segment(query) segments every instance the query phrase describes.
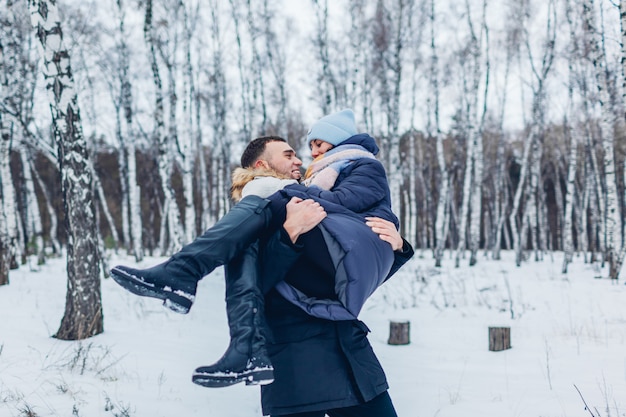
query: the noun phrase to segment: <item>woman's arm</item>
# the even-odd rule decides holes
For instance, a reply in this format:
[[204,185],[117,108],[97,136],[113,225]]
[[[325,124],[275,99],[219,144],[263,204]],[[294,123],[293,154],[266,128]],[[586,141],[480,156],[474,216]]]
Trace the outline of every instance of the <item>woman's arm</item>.
[[374,159],[363,159],[354,163],[354,167],[347,167],[352,171],[330,190],[324,190],[318,187],[290,186],[291,187],[297,187],[308,195],[316,197],[342,206],[356,213],[363,213],[375,206],[389,195],[389,186],[384,168],[380,162]]

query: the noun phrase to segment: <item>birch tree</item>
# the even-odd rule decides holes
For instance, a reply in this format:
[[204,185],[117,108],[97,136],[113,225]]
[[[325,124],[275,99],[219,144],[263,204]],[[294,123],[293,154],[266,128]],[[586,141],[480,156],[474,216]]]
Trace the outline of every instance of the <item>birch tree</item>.
[[312,0],[314,6],[316,22],[315,28],[314,43],[315,48],[318,55],[318,59],[321,66],[318,77],[319,104],[324,115],[328,114],[337,109],[339,92],[340,87],[336,79],[331,62],[330,41],[329,36],[330,32],[328,26],[328,0]]
[[521,28],[514,16],[508,16],[507,21],[518,23],[508,26],[507,30],[505,43],[506,47],[506,56],[505,60],[503,88],[499,97],[499,112],[497,126],[499,137],[496,154],[496,166],[497,174],[492,176],[494,192],[494,218],[492,234],[492,257],[495,261],[500,259],[500,252],[504,235],[507,216],[510,205],[509,182],[508,170],[509,166],[508,160],[505,156],[505,140],[504,123],[508,100],[508,94],[509,80],[511,67],[514,59],[519,57],[519,46],[521,39]]
[[378,0],[373,25],[373,38],[375,74],[378,82],[378,88],[381,111],[384,116],[383,135],[381,139],[382,158],[388,174],[392,203],[392,207],[398,207],[400,203],[400,186],[402,182],[403,161],[400,157],[400,142],[399,127],[401,115],[400,110],[400,97],[402,88],[404,63],[406,52],[406,43],[414,13],[415,0],[395,0],[387,2],[383,0]]
[[63,35],[56,2],[45,0],[28,0],[32,23],[42,47],[44,81],[50,96],[50,105],[54,135],[58,149],[68,241],[67,246],[67,266],[68,280],[65,313],[55,337],[66,340],[82,339],[99,334],[103,331],[103,322],[99,274],[100,256],[97,245],[97,229],[95,221],[92,189],[93,173],[90,165],[86,142],[83,135],[79,107],[72,74],[69,53],[63,42]]
[[[474,101],[469,112],[470,122],[470,137],[473,143],[472,180],[470,223],[470,267],[477,262],[477,255],[480,239],[480,230],[482,209],[483,171],[484,164],[483,137],[484,118],[487,110],[487,97],[489,89],[490,70],[489,43],[489,32],[486,19],[486,12],[488,3],[486,0],[482,2],[480,33],[480,37],[478,38],[470,21],[472,44],[473,73],[472,90],[476,91],[472,95]],[[480,105],[479,86],[484,84],[482,102],[482,108]],[[479,48],[483,51],[477,50]]]
[[45,252],[43,236],[43,230],[40,211],[36,195],[32,172],[35,168],[32,163],[33,159],[27,147],[23,146],[19,152],[21,160],[24,183],[24,190],[22,190],[24,195],[25,211],[24,216],[25,220],[24,225],[28,244],[33,244],[33,252],[37,259],[37,264],[41,265],[45,263]]
[[602,214],[606,222],[605,234],[603,238],[605,242],[605,257],[609,264],[609,277],[617,280],[619,273],[617,267],[619,254],[621,250],[621,228],[620,211],[617,200],[618,197],[614,145],[614,130],[617,114],[609,93],[610,81],[611,76],[607,67],[603,35],[601,30],[597,27],[595,15],[595,2],[591,0],[583,1],[583,18],[585,33],[587,37],[586,43],[590,51],[589,58],[595,69],[595,76],[598,93],[598,103],[601,111],[600,130],[604,155],[603,161],[605,190],[604,196],[605,206]]
[[[241,11],[244,7],[238,2],[241,0],[229,0],[230,5],[231,17],[233,21],[237,51],[237,65],[240,84],[241,116],[241,136],[244,138],[250,138],[252,130],[252,120],[255,109],[255,104],[253,100],[252,84],[252,80],[247,71],[249,65],[244,55],[244,43]],[[223,75],[222,48],[219,13],[219,2],[216,0],[211,0],[211,21],[213,49],[213,62],[219,62],[219,73],[216,72],[217,75]]]
[[[469,238],[470,242],[470,267],[477,262],[476,256],[480,237],[480,229],[482,194],[483,158],[482,125],[486,108],[486,98],[488,87],[488,59],[486,59],[487,64],[483,66],[484,56],[488,56],[484,50],[488,43],[486,39],[487,35],[486,15],[487,1],[483,1],[482,5],[479,32],[475,30],[469,3],[466,0],[466,12],[469,30],[469,40],[467,49],[463,54],[465,63],[463,79],[465,108],[463,112],[465,120],[464,134],[467,139],[467,151],[463,192],[463,201],[461,209],[461,226],[459,231],[460,237],[455,259],[455,265],[459,268],[461,253],[465,250],[467,233],[466,224],[468,216],[470,216]],[[482,83],[484,87],[483,107],[478,107],[481,101],[479,90]]]
[[[206,98],[212,136],[211,168],[212,178],[212,203],[214,215],[219,218],[229,209],[230,197],[227,191],[230,183],[230,171],[231,141],[227,137],[227,130],[226,119],[228,115],[229,101],[226,79],[224,56],[224,49],[219,14],[219,2],[211,0],[211,40],[212,52],[208,75],[209,83],[208,97]],[[234,20],[237,44],[239,79],[241,84],[241,119],[238,120],[241,124],[238,140],[242,142],[249,140],[252,131],[253,115],[256,106],[253,96],[250,77],[247,71],[247,66],[242,43],[243,29],[240,21],[241,17],[235,3],[238,0],[231,0],[231,14]]]
[[[12,229],[9,225],[15,222],[15,214],[14,205],[11,201],[13,197],[9,161],[11,137],[11,127],[4,112],[0,109],[0,286],[5,285],[9,283],[9,272],[14,254],[13,246]],[[3,82],[0,82],[0,98],[6,87]],[[0,63],[3,56],[3,47],[1,39],[0,42]],[[0,81],[3,79],[2,74],[0,74]]]
[[[279,136],[286,139],[288,136],[287,115],[288,105],[288,97],[286,73],[286,58],[278,35],[275,29],[276,25],[274,17],[276,15],[275,11],[270,5],[268,0],[263,0],[262,19],[264,23],[262,30],[265,46],[267,67],[271,73],[275,88],[270,90],[273,103],[277,107],[276,116],[274,123],[275,128]],[[271,91],[275,91],[272,95]]]
[[[622,99],[622,103],[626,103],[626,4],[620,0],[618,4],[620,16],[620,29],[621,37],[620,41],[621,47],[621,73]],[[620,273],[623,264],[626,257],[626,231],[623,224],[622,226],[623,230],[622,245],[622,249],[617,260],[615,267],[614,267],[616,274]],[[623,183],[626,184],[626,161],[625,159],[623,168],[624,176]],[[626,114],[622,112],[622,121],[626,121]],[[624,207],[626,207],[626,191],[624,194]]]
[[532,117],[528,133],[525,139],[520,178],[515,194],[510,219],[514,248],[516,255],[516,263],[519,267],[523,259],[523,254],[529,231],[534,232],[533,238],[536,244],[534,246],[537,254],[540,249],[538,243],[539,236],[537,198],[539,179],[543,137],[545,132],[546,96],[546,82],[551,71],[555,53],[556,31],[554,2],[550,0],[548,7],[542,53],[538,63],[536,63],[527,26],[524,30],[525,44],[532,75],[532,83],[533,97],[531,111]]
[[[581,128],[578,122],[579,118],[575,115],[581,111],[577,106],[574,91],[585,87],[576,83],[584,80],[584,74],[581,74],[580,63],[581,53],[578,40],[579,40],[577,26],[578,19],[573,18],[574,11],[570,0],[566,2],[566,16],[568,21],[570,40],[568,63],[569,74],[568,85],[568,95],[569,105],[565,123],[570,139],[570,150],[568,158],[568,168],[565,199],[565,209],[563,231],[563,247],[564,257],[562,269],[562,273],[567,273],[568,265],[572,261],[574,249],[573,244],[574,200],[574,194],[576,190],[576,178],[578,147],[581,142]],[[577,239],[581,239],[580,235]]]
[[[370,23],[367,14],[367,0],[349,0],[350,28],[350,32],[349,37],[352,54],[352,58],[349,63],[351,70],[348,78],[348,82],[351,87],[351,95],[346,97],[346,103],[360,103],[362,110],[362,122],[368,132],[373,131],[374,125],[373,115],[374,111],[373,95],[372,86],[373,82],[372,69],[372,52],[369,43],[369,38]],[[351,104],[355,107],[358,105]]]
[[17,269],[17,260],[20,256],[23,248],[19,241],[19,220],[16,196],[10,165],[11,150],[16,130],[14,122],[17,108],[22,98],[19,93],[20,86],[19,75],[22,50],[23,45],[20,41],[19,24],[19,12],[13,2],[6,2],[6,12],[0,18],[0,62],[0,202],[0,285],[9,283],[9,269]]
[[[5,57],[3,39],[0,37],[0,98],[2,105],[0,108],[0,184],[1,185],[6,174],[4,166],[9,159],[9,148],[11,131],[4,108],[4,98],[7,88],[6,84],[5,67],[4,61]],[[4,187],[0,186],[0,285],[5,285],[9,283],[9,265],[10,261],[9,242],[7,224],[7,213],[5,209],[4,198]]]
[[201,139],[194,133],[194,112],[198,109],[194,104],[197,97],[192,59],[192,45],[196,24],[196,20],[193,10],[180,0],[178,6],[182,13],[183,27],[183,88],[182,113],[184,117],[182,124],[180,139],[180,145],[182,161],[183,184],[185,207],[185,242],[190,242],[196,237],[196,215],[194,201],[194,176],[196,169],[196,163],[201,157],[202,146]]
[[[171,178],[174,165],[177,161],[182,179],[182,191],[185,213],[185,227],[183,231],[179,224],[173,226],[172,222],[181,217],[178,206],[172,198],[173,192],[166,199],[166,205],[169,209],[167,219],[169,234],[174,230],[179,234],[182,242],[190,242],[195,236],[196,231],[195,222],[195,208],[193,198],[193,183],[196,157],[197,153],[196,141],[193,132],[193,111],[196,109],[191,107],[192,100],[190,94],[196,88],[193,84],[193,68],[191,60],[191,44],[193,36],[194,26],[192,19],[185,3],[180,0],[166,0],[162,2],[164,18],[167,24],[159,24],[157,28],[153,29],[158,51],[166,70],[167,78],[167,108],[168,112],[167,133],[167,146],[173,153],[168,161],[169,171],[168,188],[172,189]],[[180,78],[183,82],[183,88],[179,87]],[[175,245],[169,248],[174,249]]]
[[119,22],[117,36],[117,81],[119,86],[117,90],[119,93],[115,99],[116,117],[116,134],[119,144],[119,157],[120,177],[122,193],[121,200],[122,210],[122,223],[125,241],[128,248],[138,263],[144,258],[142,235],[142,222],[140,202],[140,187],[137,179],[136,156],[136,136],[134,122],[134,117],[130,61],[130,54],[127,40],[126,13],[123,0],[116,1]]
[[439,104],[440,99],[439,80],[439,53],[436,43],[435,30],[436,24],[435,1],[431,0],[430,5],[429,24],[430,22],[430,52],[429,91],[427,99],[427,108],[430,109],[428,116],[428,124],[427,129],[429,137],[433,138],[436,143],[437,160],[439,169],[439,196],[438,198],[434,233],[435,245],[434,257],[436,267],[440,267],[442,262],[443,254],[448,233],[450,192],[449,191],[449,179],[444,152],[443,143],[443,134],[440,127]]
[[[146,4],[144,24],[144,37],[149,50],[148,57],[150,64],[155,93],[154,128],[153,132],[154,142],[158,150],[158,168],[161,181],[161,187],[164,197],[161,233],[161,248],[162,254],[171,253],[182,247],[183,237],[181,227],[180,215],[171,181],[173,165],[172,154],[172,137],[173,131],[166,133],[165,116],[165,111],[162,80],[157,55],[159,44],[153,24],[154,5],[152,0],[147,0]],[[169,244],[166,249],[165,240],[165,234],[169,235]]]

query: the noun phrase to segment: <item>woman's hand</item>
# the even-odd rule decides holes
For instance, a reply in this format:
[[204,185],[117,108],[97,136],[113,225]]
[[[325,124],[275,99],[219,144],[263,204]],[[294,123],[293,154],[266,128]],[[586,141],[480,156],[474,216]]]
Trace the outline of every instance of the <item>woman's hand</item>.
[[393,223],[384,219],[376,217],[366,217],[366,225],[370,227],[374,233],[378,234],[381,239],[389,243],[394,251],[402,250],[404,243],[402,237],[398,231]]

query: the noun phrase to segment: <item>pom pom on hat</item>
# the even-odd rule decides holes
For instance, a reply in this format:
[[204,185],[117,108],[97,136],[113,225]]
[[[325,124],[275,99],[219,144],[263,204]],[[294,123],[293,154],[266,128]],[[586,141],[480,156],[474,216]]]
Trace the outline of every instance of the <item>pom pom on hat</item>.
[[329,143],[335,147],[347,139],[357,134],[354,112],[350,109],[344,109],[342,111],[330,114],[323,117],[313,124],[307,135],[307,144],[316,139],[319,139]]

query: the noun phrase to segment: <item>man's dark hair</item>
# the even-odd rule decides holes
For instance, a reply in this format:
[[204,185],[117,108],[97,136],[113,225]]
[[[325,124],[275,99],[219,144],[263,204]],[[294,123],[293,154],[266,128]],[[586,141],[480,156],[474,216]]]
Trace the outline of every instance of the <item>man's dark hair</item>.
[[286,142],[284,138],[277,136],[263,136],[265,137],[260,137],[253,140],[247,145],[241,157],[241,166],[244,168],[252,168],[254,164],[264,152],[266,148],[267,143],[279,141]]

